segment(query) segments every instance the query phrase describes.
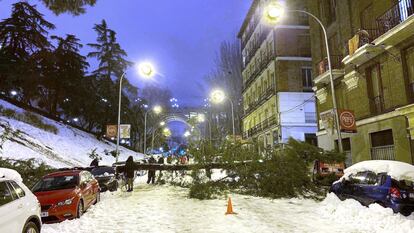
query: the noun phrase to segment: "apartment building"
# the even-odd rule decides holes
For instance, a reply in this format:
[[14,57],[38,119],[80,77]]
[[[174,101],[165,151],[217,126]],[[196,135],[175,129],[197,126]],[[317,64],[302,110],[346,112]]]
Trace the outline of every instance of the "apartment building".
[[[413,163],[414,112],[414,0],[308,0],[309,11],[317,16],[327,28],[334,80],[336,97],[340,109],[354,111],[356,126],[356,132],[350,133],[342,133],[343,148],[347,152],[349,164],[365,160],[375,159],[396,160]],[[323,120],[323,114],[332,110],[332,96],[330,88],[324,41],[320,26],[314,22],[310,22],[314,80],[314,90],[316,91],[319,126],[317,135],[319,146],[325,149],[333,149],[337,147],[337,136]]]
[[[315,99],[312,87],[312,66],[308,18],[300,14],[293,14],[283,19],[276,25],[269,24],[263,14],[264,9],[272,1],[266,0],[254,0],[245,19],[238,35],[240,40],[243,58],[243,101],[244,115],[242,120],[243,138],[256,141],[264,148],[270,148],[280,143],[284,143],[291,137],[316,144],[316,135],[317,127],[316,118]],[[283,1],[286,6],[298,9],[305,9],[305,0]]]

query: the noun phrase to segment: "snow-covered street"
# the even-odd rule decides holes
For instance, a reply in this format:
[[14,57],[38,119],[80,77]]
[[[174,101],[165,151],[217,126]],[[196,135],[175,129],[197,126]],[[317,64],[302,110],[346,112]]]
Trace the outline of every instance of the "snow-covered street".
[[397,214],[393,214],[391,210],[374,205],[369,208],[361,206],[358,202],[351,200],[342,202],[333,195],[329,195],[322,203],[311,200],[293,199],[278,199],[274,200],[240,195],[231,195],[234,209],[237,215],[225,215],[227,199],[221,199],[201,201],[187,198],[188,190],[183,188],[168,186],[148,185],[141,182],[136,184],[135,192],[129,193],[118,192],[103,194],[101,202],[97,205],[92,207],[81,219],[69,221],[58,224],[44,225],[43,233],[96,232],[204,232],[302,232],[362,232],[403,233],[414,232],[414,216],[407,217]]

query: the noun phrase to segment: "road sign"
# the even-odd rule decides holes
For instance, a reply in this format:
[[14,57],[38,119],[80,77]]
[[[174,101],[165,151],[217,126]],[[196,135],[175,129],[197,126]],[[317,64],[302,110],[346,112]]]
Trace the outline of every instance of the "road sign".
[[[125,139],[129,139],[130,137],[131,125],[129,124],[121,124],[120,127],[120,138]],[[107,125],[106,130],[106,137],[109,138],[113,138],[117,137],[117,125]]]
[[340,123],[341,132],[352,133],[356,133],[357,131],[356,121],[354,112],[351,110],[338,110],[339,119]]

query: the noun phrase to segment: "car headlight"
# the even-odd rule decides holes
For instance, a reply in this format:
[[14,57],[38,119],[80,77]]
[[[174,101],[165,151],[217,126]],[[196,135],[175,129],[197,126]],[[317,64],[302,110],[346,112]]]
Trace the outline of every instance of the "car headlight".
[[71,205],[73,201],[73,198],[69,199],[67,199],[63,201],[57,203],[58,206]]

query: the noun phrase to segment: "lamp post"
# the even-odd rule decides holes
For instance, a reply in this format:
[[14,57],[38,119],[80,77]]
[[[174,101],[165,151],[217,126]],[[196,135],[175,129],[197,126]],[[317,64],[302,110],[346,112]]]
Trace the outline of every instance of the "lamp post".
[[211,134],[212,136],[211,129],[211,125],[210,121],[206,118],[204,114],[199,114],[197,118],[197,120],[199,123],[203,123],[203,122],[207,121],[209,128],[209,141],[211,144],[211,137],[212,139]]
[[211,94],[211,99],[213,102],[214,103],[220,103],[224,101],[224,99],[230,100],[229,101],[231,105],[232,121],[232,128],[233,138],[235,141],[235,128],[234,111],[234,105],[232,100],[228,97],[225,94],[222,90],[216,89],[217,90],[213,90]]
[[343,153],[342,137],[341,137],[339,117],[335,92],[334,82],[330,55],[329,44],[326,29],[322,22],[314,15],[306,11],[302,10],[286,10],[278,3],[274,2],[267,6],[265,10],[265,17],[272,23],[277,22],[284,14],[286,12],[302,13],[307,15],[315,20],[321,27],[323,32],[328,64],[330,82],[330,86],[332,95],[332,101],[334,114],[335,118],[336,129],[338,139],[338,143],[339,151]]
[[[155,131],[159,128],[157,127],[153,130],[152,134],[151,147],[152,151],[154,148],[154,139]],[[161,127],[165,126],[166,123],[163,121],[162,120],[159,124],[160,128]]]
[[[150,111],[151,110],[149,110],[145,112],[144,117],[144,155],[146,152],[146,140],[147,124],[147,116]],[[162,112],[162,107],[158,105],[157,105],[153,107],[152,111],[154,111],[154,113],[159,114]]]
[[[119,80],[119,85],[118,112],[117,129],[117,133],[116,152],[116,162],[118,162],[119,154],[119,150],[120,132],[121,112],[122,91],[122,82],[126,74],[126,72],[124,72],[121,76]],[[144,63],[140,63],[138,66],[138,70],[141,76],[148,78],[152,77],[155,73],[155,71],[153,67],[150,63],[146,62]]]

